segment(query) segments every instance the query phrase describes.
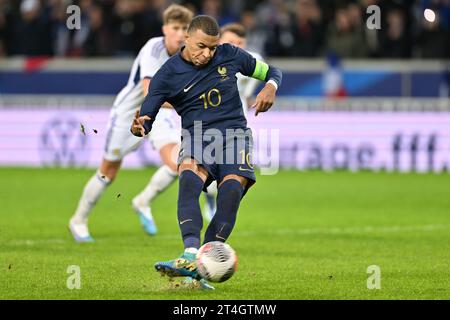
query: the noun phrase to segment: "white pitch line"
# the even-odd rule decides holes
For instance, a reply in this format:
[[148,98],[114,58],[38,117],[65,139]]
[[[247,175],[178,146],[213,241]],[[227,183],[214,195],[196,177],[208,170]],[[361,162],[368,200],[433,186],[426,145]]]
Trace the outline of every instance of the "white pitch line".
[[13,240],[9,242],[6,242],[6,244],[16,246],[33,246],[47,244],[63,244],[68,243],[68,241],[63,239],[32,239],[34,240],[29,239],[25,239],[23,240]]
[[[289,235],[307,235],[330,234],[334,235],[339,234],[371,233],[387,233],[410,232],[430,232],[438,230],[450,230],[450,225],[423,225],[421,226],[393,226],[377,227],[371,226],[342,228],[338,227],[322,228],[276,229],[262,232],[252,231],[235,231],[232,236],[235,237],[251,237],[263,235],[274,235],[278,236]],[[26,240],[14,240],[6,243],[9,245],[18,246],[33,246],[55,244],[61,244],[74,243],[74,241],[61,239],[36,239],[32,240],[28,239]],[[179,235],[171,234],[164,234],[162,235],[157,235],[156,238],[175,240],[180,239]]]
[[295,235],[303,235],[326,234],[343,234],[366,233],[387,233],[410,232],[428,232],[440,230],[450,229],[450,225],[424,225],[420,226],[395,226],[377,227],[371,226],[342,228],[338,227],[322,228],[303,228],[295,229],[291,228],[287,229],[281,229],[269,230],[264,232],[248,231],[239,231],[234,234],[236,237],[243,236],[243,237],[254,236],[264,234],[277,235],[281,236],[294,234]]

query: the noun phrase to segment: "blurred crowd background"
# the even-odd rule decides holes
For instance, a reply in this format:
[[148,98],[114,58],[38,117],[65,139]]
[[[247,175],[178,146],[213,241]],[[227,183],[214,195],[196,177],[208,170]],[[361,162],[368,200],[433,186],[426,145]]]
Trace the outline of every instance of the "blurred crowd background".
[[[230,22],[240,22],[247,28],[248,48],[269,57],[296,57],[300,58],[321,57],[332,51],[343,58],[389,58],[444,59],[450,57],[450,0],[385,1],[381,0],[292,0],[288,1],[274,0],[257,1],[227,0],[203,0],[181,1],[151,0],[0,0],[0,56],[46,56],[69,57],[133,57],[150,37],[161,35],[161,15],[164,9],[173,2],[188,6],[197,14],[206,14],[216,17],[220,25]],[[369,30],[366,26],[367,19],[366,8],[375,4],[381,8],[381,30]],[[81,30],[69,30],[65,24],[69,15],[66,11],[68,6],[73,4],[81,7]],[[435,19],[424,19],[424,11],[427,7],[434,11]]]

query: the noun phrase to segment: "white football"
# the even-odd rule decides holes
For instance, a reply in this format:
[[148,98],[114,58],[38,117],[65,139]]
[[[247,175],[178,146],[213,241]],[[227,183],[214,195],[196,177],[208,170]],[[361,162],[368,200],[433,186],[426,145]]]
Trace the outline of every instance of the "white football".
[[205,279],[211,282],[223,282],[229,279],[234,274],[237,269],[238,260],[235,252],[230,245],[217,241],[213,241],[205,244],[200,248],[196,256],[197,269],[200,275]]

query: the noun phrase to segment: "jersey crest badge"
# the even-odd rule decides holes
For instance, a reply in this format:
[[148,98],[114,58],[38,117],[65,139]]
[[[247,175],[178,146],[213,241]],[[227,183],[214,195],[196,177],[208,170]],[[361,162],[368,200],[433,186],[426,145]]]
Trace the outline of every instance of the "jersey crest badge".
[[220,74],[222,78],[221,81],[225,81],[225,80],[229,79],[228,74],[227,76],[227,71],[226,67],[223,67],[219,66],[217,70],[219,74]]

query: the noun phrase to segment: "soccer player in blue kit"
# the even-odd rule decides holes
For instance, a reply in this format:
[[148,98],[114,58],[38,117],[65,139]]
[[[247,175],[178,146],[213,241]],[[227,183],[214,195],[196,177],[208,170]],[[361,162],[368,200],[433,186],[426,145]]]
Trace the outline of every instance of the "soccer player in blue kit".
[[[266,82],[265,86],[259,93],[253,106],[256,110],[256,114],[267,111],[273,104],[277,89],[281,84],[282,74],[279,69],[257,60],[246,51],[228,44],[219,45],[219,27],[215,19],[209,16],[199,15],[191,21],[186,34],[185,45],[180,52],[169,59],[155,75],[147,95],[131,126],[131,132],[137,136],[144,136],[151,131],[153,122],[163,102],[169,102],[181,117],[183,130],[181,147],[178,162],[179,182],[178,205],[178,219],[185,250],[179,258],[155,264],[156,271],[171,276],[184,276],[203,281],[197,271],[195,256],[201,244],[201,232],[203,222],[199,201],[200,194],[214,180],[218,183],[217,210],[205,233],[204,242],[217,241],[225,242],[231,234],[242,197],[255,182],[254,168],[251,159],[253,141],[251,131],[247,126],[238,90],[236,74],[240,73]],[[212,144],[221,146],[209,153]]]

